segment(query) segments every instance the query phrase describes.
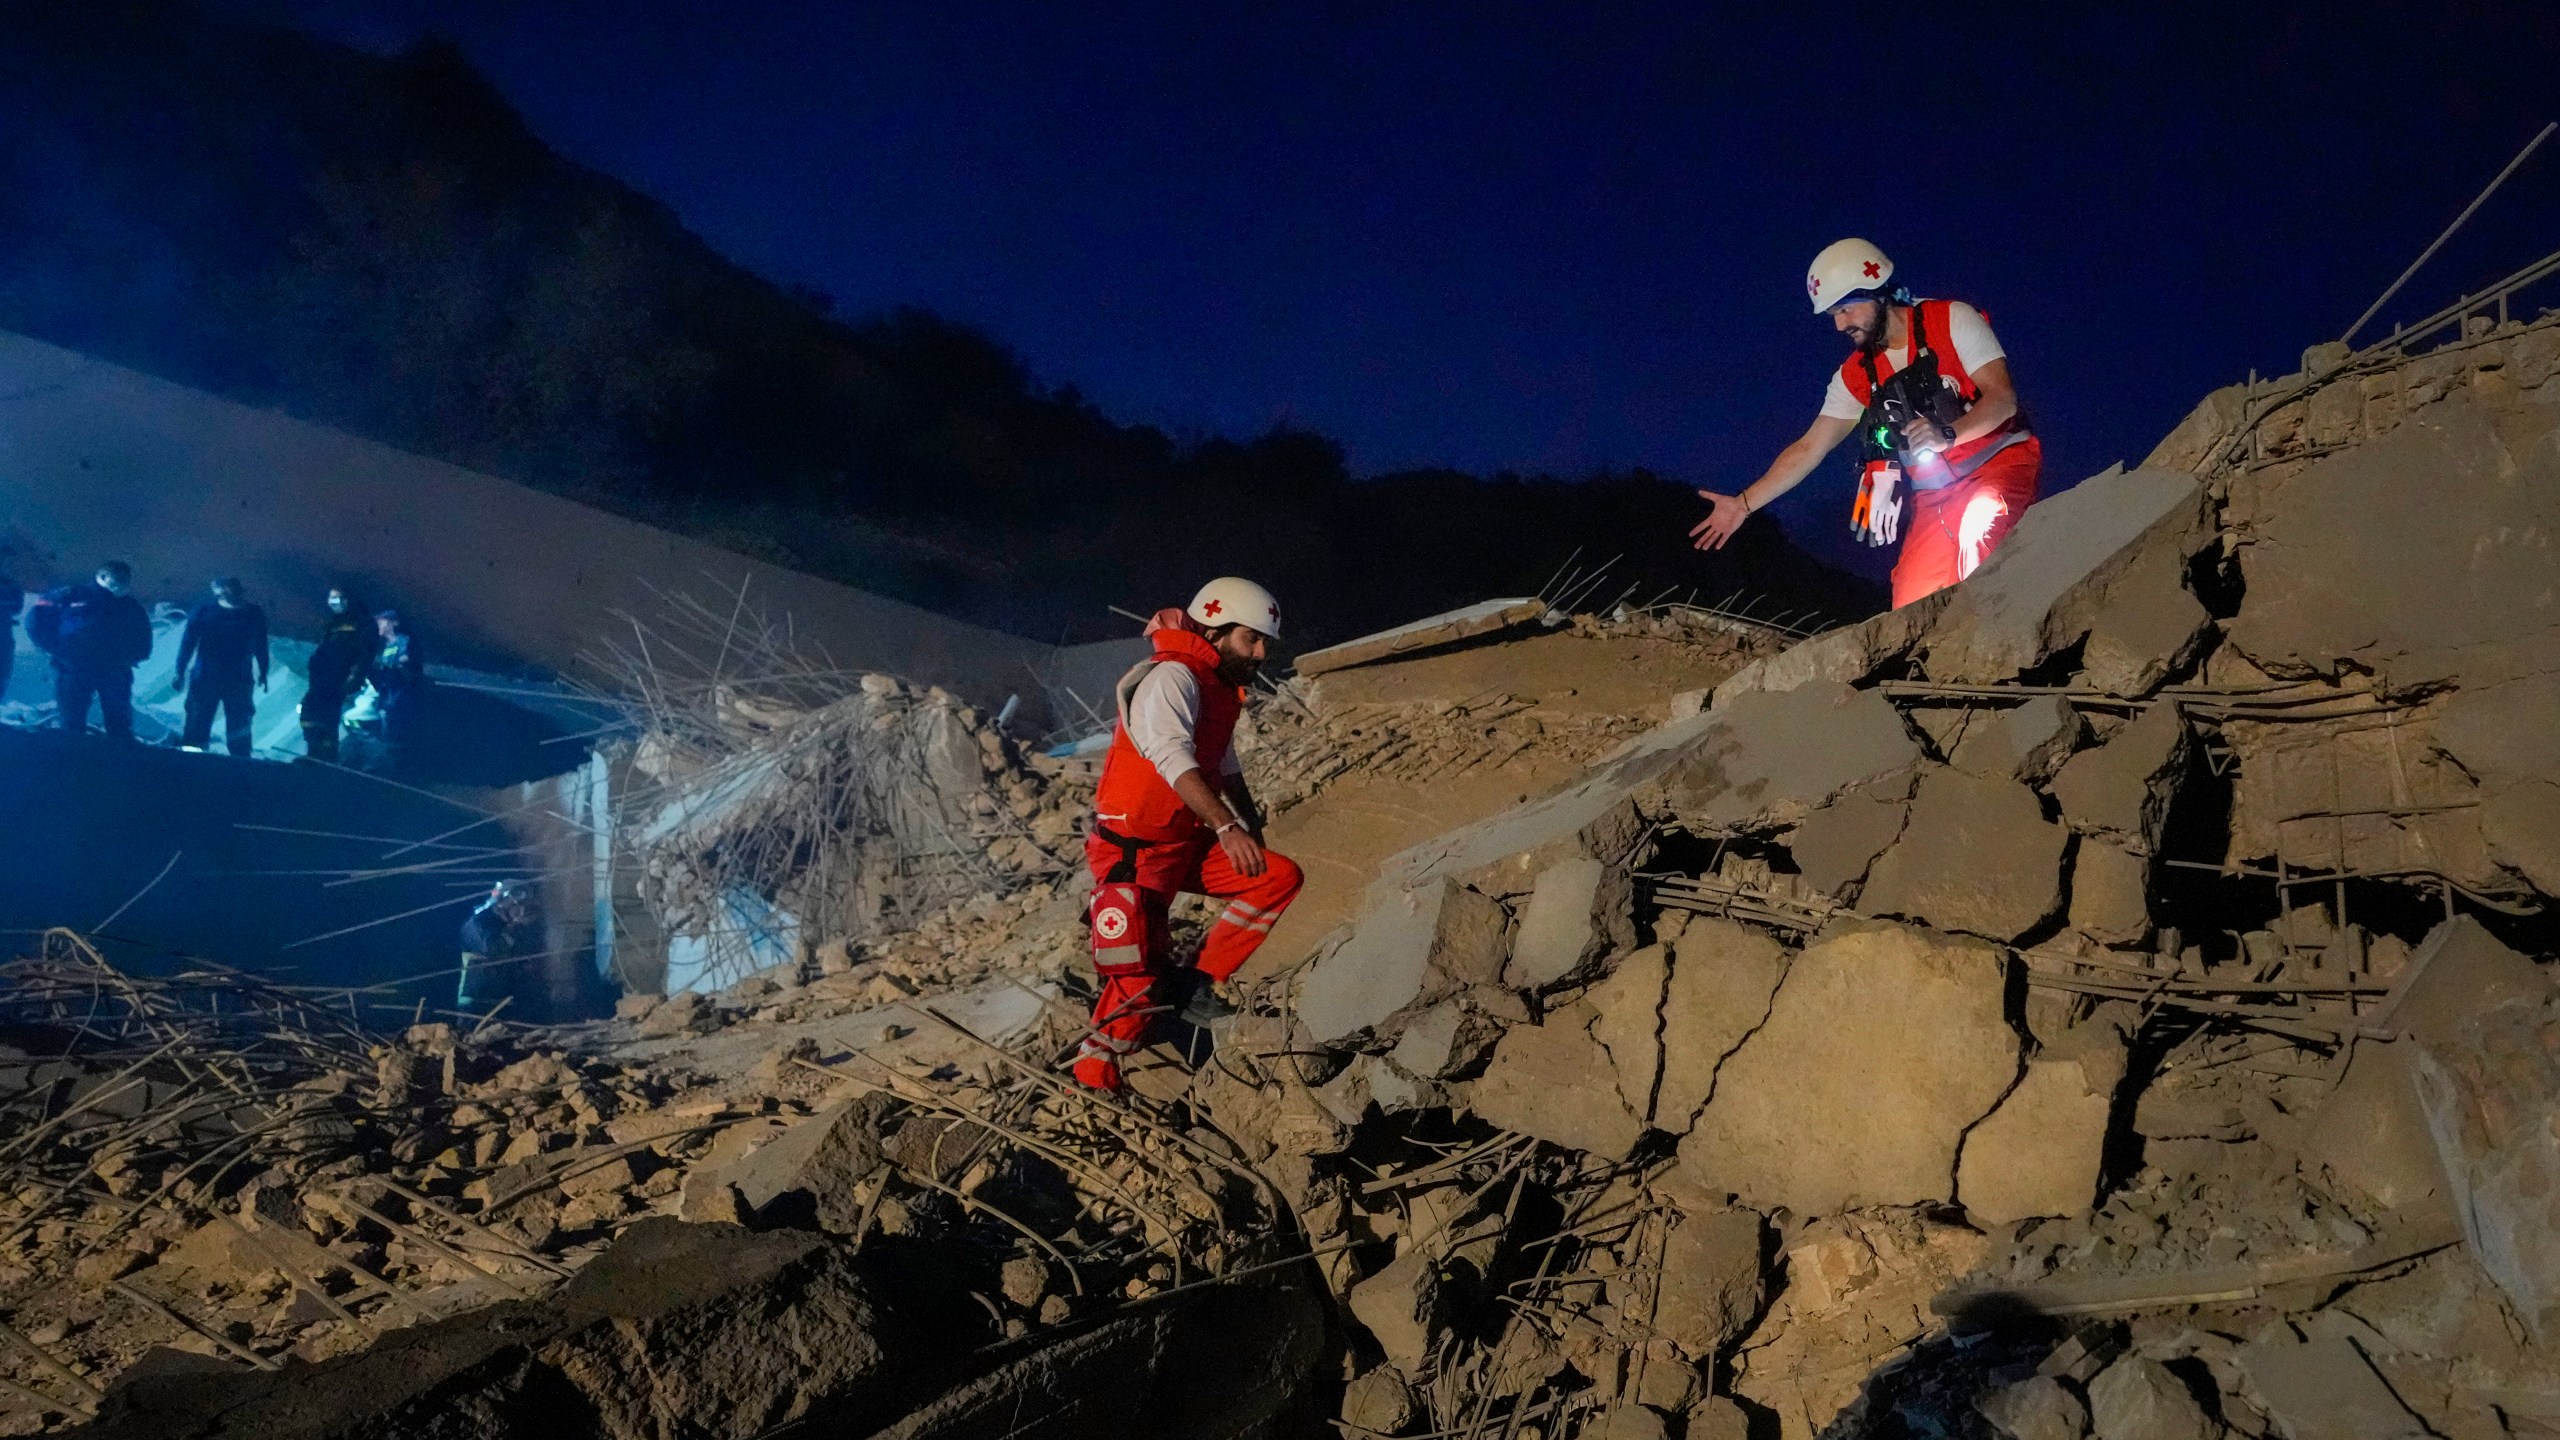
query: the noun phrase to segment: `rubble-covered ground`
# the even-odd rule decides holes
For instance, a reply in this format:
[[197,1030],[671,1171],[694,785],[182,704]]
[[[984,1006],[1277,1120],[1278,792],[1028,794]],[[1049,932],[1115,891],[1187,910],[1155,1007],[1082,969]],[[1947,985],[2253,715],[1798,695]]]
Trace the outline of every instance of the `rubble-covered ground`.
[[2428,353],[2313,351],[2303,374],[2215,394],[2138,469],[2097,476],[2031,510],[2003,552],[1956,591],[1804,643],[1685,610],[1535,623],[1283,683],[1257,705],[1244,753],[1311,890],[1250,972],[1245,1014],[1154,1047],[1116,1101],[1060,1083],[1080,1022],[1082,879],[1069,829],[1090,781],[1082,762],[1026,756],[952,701],[879,687],[821,746],[793,752],[791,715],[711,761],[746,775],[872,727],[948,737],[934,824],[1003,857],[963,894],[883,910],[791,872],[801,914],[859,917],[714,996],[634,997],[610,1025],[363,1034],[317,997],[220,973],[146,983],[104,971],[65,934],[9,974],[12,1198],[0,1206],[7,1382],[19,1429],[99,1418],[94,1434],[762,1434],[794,1422],[839,1433],[1647,1437],[1947,1436],[2117,1440],[2560,1433],[2560,1000],[2551,981],[2560,862],[2560,320],[2473,329]]

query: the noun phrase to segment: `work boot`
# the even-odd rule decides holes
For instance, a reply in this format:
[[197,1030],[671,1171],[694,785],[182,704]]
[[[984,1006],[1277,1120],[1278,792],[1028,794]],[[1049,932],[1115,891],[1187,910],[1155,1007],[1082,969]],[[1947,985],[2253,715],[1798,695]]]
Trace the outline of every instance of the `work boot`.
[[1196,1028],[1205,1029],[1238,1013],[1235,1007],[1218,994],[1213,982],[1206,977],[1195,975],[1192,990],[1176,1013],[1179,1020]]

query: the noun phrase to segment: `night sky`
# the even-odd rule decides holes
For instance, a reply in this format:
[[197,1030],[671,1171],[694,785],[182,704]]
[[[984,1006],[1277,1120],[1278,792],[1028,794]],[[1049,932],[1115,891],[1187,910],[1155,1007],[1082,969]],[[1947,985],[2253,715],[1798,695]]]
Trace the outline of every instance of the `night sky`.
[[[1810,419],[1841,344],[1802,299],[1810,254],[1846,233],[1880,242],[1919,292],[1970,299],[1990,312],[2047,448],[2049,488],[2144,453],[2208,388],[2293,368],[2305,344],[2336,337],[2559,106],[2560,5],[2211,6],[2108,20],[2094,7],[1657,6],[654,3],[650,0],[244,0],[228,7],[387,53],[432,30],[455,41],[550,145],[661,200],[719,250],[769,277],[826,291],[848,315],[914,303],[981,327],[1015,348],[1044,384],[1073,384],[1114,416],[1192,435],[1306,426],[1343,440],[1359,473],[1429,465],[1565,473],[1638,465],[1728,490],[1746,482]],[[2560,245],[2560,139],[2555,139],[2385,313],[2411,318]],[[1840,554],[1848,467],[1837,459],[1778,512],[1794,533]]]

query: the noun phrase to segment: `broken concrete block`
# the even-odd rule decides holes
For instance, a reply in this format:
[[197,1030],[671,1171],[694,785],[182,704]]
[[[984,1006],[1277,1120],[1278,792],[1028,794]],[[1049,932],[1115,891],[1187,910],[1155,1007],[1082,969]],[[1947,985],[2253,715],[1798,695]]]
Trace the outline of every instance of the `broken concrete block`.
[[2092,622],[2082,654],[2080,683],[2110,694],[2132,698],[2145,697],[2192,662],[2210,630],[2212,615],[2185,585],[2191,551],[2188,544],[2146,544],[2106,591]]
[[1422,1414],[1411,1388],[1392,1366],[1369,1369],[1346,1385],[1340,1412],[1341,1421],[1358,1430],[1380,1435],[1397,1435]]
[[2417,1041],[2364,1041],[2356,1046],[2340,1081],[2312,1113],[2301,1136],[2304,1159],[2326,1167],[2331,1175],[2405,1220],[2431,1229],[2455,1223],[2439,1162],[2417,1096],[2413,1067]]
[[2059,695],[2041,695],[2005,709],[1973,713],[1948,760],[1955,768],[1979,775],[2042,784],[2052,775],[2088,735],[2087,725],[2076,709]]
[[2002,1224],[2032,1217],[2080,1215],[2094,1204],[2111,1103],[2107,1093],[2093,1093],[2077,1060],[2041,1059],[2030,1062],[2017,1087],[1964,1138],[1956,1199],[1977,1223]]
[[2414,1069],[2419,1101],[2472,1256],[2498,1286],[2538,1342],[2560,1338],[2560,1132],[2551,1121],[2560,1111],[2560,997],[2546,989],[2542,996],[2507,1000],[2474,1016],[2451,1039],[2421,1039]]
[[1641,1404],[1630,1401],[1623,1401],[1610,1407],[1579,1433],[1594,1440],[1668,1440],[1669,1430],[1662,1416]]
[[1921,748],[1898,712],[1881,694],[1818,681],[1789,691],[1748,694],[1709,716],[1709,727],[1663,777],[1669,804],[1684,821],[1711,830],[1791,824],[1844,791],[1913,765],[1921,758]]
[[2352,1340],[2341,1338],[2299,1343],[2260,1341],[2241,1346],[2236,1361],[2264,1410],[2285,1435],[2340,1440],[2419,1440],[2434,1433],[2405,1406]]
[[1539,990],[1579,977],[1604,956],[1634,943],[1632,882],[1626,869],[1589,858],[1570,858],[1540,871],[1524,907],[1502,975],[1503,983],[1522,990]]
[[2246,594],[2226,638],[2262,667],[2282,676],[2328,675],[2348,665],[2380,676],[2386,690],[2399,691],[2462,677],[2473,653],[2560,624],[2560,557],[2547,538],[2560,528],[2560,456],[2548,443],[2511,456],[2491,411],[2466,395],[2414,414],[2384,436],[2315,462],[2275,491],[2240,554]]
[[2133,945],[2152,934],[2148,905],[2148,862],[2118,840],[2084,835],[2076,845],[2071,871],[2068,922],[2072,930],[2102,945]]
[[1310,966],[1296,996],[1296,1013],[1314,1041],[1331,1044],[1374,1030],[1409,1008],[1430,1004],[1465,986],[1493,982],[1498,976],[1509,938],[1509,917],[1498,902],[1444,877],[1412,888],[1373,892],[1372,902],[1354,924],[1349,936]]
[[1687,1412],[1686,1440],[1748,1440],[1752,1429],[1750,1417],[1730,1396],[1709,1396]]
[[2204,532],[2205,492],[2190,475],[2154,470],[2110,470],[2040,501],[2023,513],[2010,537],[1961,587],[1922,642],[1929,678],[1946,683],[1993,684],[2011,680],[2087,636],[2114,583],[2148,548],[2165,547],[2190,555]]
[[2518,873],[2545,895],[2560,895],[2560,785],[2540,780],[2513,781],[2488,793],[2480,813],[2481,832],[2492,860]]
[[1805,883],[1821,893],[1844,900],[1866,877],[1873,863],[1903,832],[1909,810],[1907,782],[1898,787],[1890,783],[1852,789],[1829,803],[1811,811],[1786,839],[1789,853]]
[[2190,743],[2188,732],[2174,705],[2164,703],[2152,705],[2102,746],[2076,754],[2056,773],[2051,790],[2071,828],[2082,834],[2116,838],[2140,855],[2155,854],[2170,805],[2185,767]]
[[2435,742],[2492,791],[2521,781],[2560,782],[2560,747],[2551,744],[2551,736],[2560,735],[2560,675],[2544,673],[2496,684],[2467,685],[2447,700],[2434,725]]
[[1997,940],[2012,940],[2040,926],[2061,904],[2061,862],[2069,837],[2063,827],[2045,819],[2040,798],[2019,781],[1942,768],[1923,773],[1902,837],[1877,861],[1860,898],[1866,913],[1904,917]]
[[1942,590],[1912,603],[1799,643],[1778,654],[1750,662],[1716,686],[1708,708],[1710,712],[1733,704],[1746,695],[1792,690],[1812,683],[1860,684],[1911,651],[1952,598],[1952,592]]
[[2020,1039],[2006,1020],[2007,960],[1990,944],[1907,926],[1870,923],[1826,935],[1793,959],[1766,1021],[1722,1064],[1712,1101],[1679,1149],[1681,1166],[1701,1185],[1739,1195],[1755,1209],[1784,1206],[1805,1216],[1835,1214],[1850,1207],[1922,1204],[1953,1199],[1958,1141],[2005,1094],[2019,1074]]
[[1596,1012],[1591,1034],[1609,1054],[1619,1095],[1632,1115],[1649,1116],[1662,1067],[1664,994],[1670,968],[1667,948],[1654,944],[1623,957],[1613,972],[1581,997]]
[[1609,1158],[1625,1158],[1644,1129],[1619,1098],[1608,1053],[1589,1033],[1594,1014],[1589,1006],[1578,1003],[1551,1014],[1543,1024],[1517,1026],[1505,1033],[1482,1077],[1476,1081],[1468,1099],[1472,1110],[1489,1124]]
[[1666,1237],[1653,1318],[1653,1329],[1691,1358],[1704,1363],[1723,1353],[1742,1336],[1759,1312],[1763,1298],[1762,1223],[1756,1212],[1736,1209],[1686,1214]]
[[1421,1378],[1427,1370],[1436,1333],[1443,1318],[1443,1297],[1438,1268],[1433,1259],[1419,1248],[1403,1252],[1380,1271],[1354,1286],[1348,1302],[1353,1315],[1378,1343],[1389,1362],[1409,1379]]
[[2081,1440],[2088,1432],[2089,1411],[2079,1396],[2056,1378],[2037,1376],[1980,1394],[1974,1401],[1976,1410],[2006,1440]]
[[1656,1128],[1685,1135],[1713,1092],[1720,1066],[1765,1021],[1788,964],[1788,951],[1769,932],[1728,920],[1702,917],[1692,921],[1673,945],[1673,962],[1663,1001],[1661,1039],[1663,1062],[1651,1121]]
[[2099,1374],[2087,1389],[2094,1440],[2216,1440],[2223,1428],[2205,1412],[2182,1380],[2158,1362],[2139,1355],[2125,1355]]
[[2470,1018],[2511,1000],[2539,1001],[2549,993],[2549,980],[2535,963],[2500,942],[2469,915],[2443,921],[2425,936],[2367,1027],[2425,1041],[2452,1043]]
[[752,1217],[761,1225],[812,1225],[831,1230],[850,1231],[858,1221],[860,1207],[852,1199],[855,1186],[887,1162],[877,1134],[891,1103],[887,1096],[874,1093],[834,1105],[784,1130],[770,1141],[722,1167],[711,1178],[711,1184],[734,1187]]
[[1442,1002],[1407,1022],[1389,1058],[1399,1070],[1423,1080],[1450,1080],[1467,1078],[1482,1068],[1506,1023],[1461,998]]

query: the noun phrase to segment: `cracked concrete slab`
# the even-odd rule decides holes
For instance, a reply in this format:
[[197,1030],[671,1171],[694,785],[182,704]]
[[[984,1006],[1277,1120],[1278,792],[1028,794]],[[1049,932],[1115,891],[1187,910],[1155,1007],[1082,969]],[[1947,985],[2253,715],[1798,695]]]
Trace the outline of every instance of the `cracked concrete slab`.
[[1791,823],[1846,790],[1917,763],[1922,750],[1899,713],[1881,694],[1827,681],[1809,683],[1790,691],[1752,693],[1709,715],[1713,727],[1688,749],[1663,780],[1671,809],[1686,822],[1712,831]]
[[2052,792],[2070,826],[2079,833],[2117,838],[2139,854],[2154,853],[2184,768],[2190,741],[2186,726],[2173,704],[2153,704],[2105,744],[2073,756],[2054,777]]
[[1937,767],[1922,774],[1902,837],[1876,861],[1859,901],[1865,913],[1915,919],[1937,927],[2008,941],[2034,930],[2061,906],[2061,864],[2069,836],[2063,826],[2046,819],[2039,796],[2017,780]]

